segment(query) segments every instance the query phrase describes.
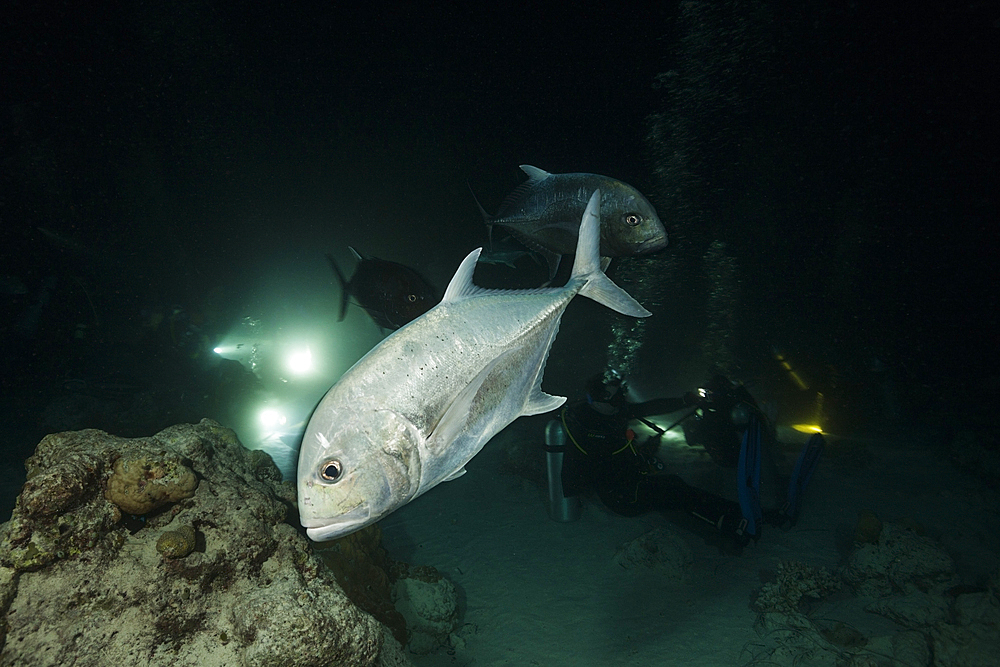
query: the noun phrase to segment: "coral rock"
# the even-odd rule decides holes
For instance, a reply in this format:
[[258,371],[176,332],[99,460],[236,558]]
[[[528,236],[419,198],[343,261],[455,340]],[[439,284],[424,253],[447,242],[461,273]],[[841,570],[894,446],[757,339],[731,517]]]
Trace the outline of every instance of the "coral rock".
[[174,559],[183,558],[190,554],[194,549],[196,545],[197,534],[193,526],[187,525],[174,530],[164,531],[157,541],[156,546],[157,551],[166,558]]
[[330,570],[349,599],[361,609],[369,613],[389,629],[400,644],[406,645],[408,638],[406,621],[394,605],[392,594],[394,575],[392,570],[405,565],[392,562],[381,545],[381,532],[377,523],[349,535],[316,546],[316,553]]
[[147,514],[165,504],[189,498],[193,495],[198,482],[193,472],[181,463],[176,456],[170,456],[163,452],[138,452],[134,451],[117,459],[114,464],[113,472],[107,481],[106,498],[125,512],[137,515]]
[[409,650],[417,654],[430,653],[438,647],[451,644],[450,634],[458,627],[458,596],[454,584],[430,566],[400,568],[394,587],[395,606],[406,620],[406,625],[410,631]]
[[778,564],[776,582],[764,584],[754,603],[757,610],[764,613],[794,614],[798,612],[801,601],[805,598],[820,599],[838,590],[841,585],[840,579],[831,574],[826,568],[810,566],[796,561],[785,561]]
[[925,592],[938,595],[955,583],[955,567],[951,557],[932,540],[892,523],[886,523],[881,530],[878,541],[874,544],[860,544],[850,555],[845,575],[858,595],[877,598],[897,593]]
[[[243,448],[231,431],[208,419],[197,425],[177,425],[148,438],[124,439],[93,430],[47,436],[27,463],[30,475],[10,521],[0,527],[0,666],[43,667],[73,663],[77,667],[117,666],[236,665],[299,667],[326,665],[399,667],[409,664],[399,645],[375,619],[352,604],[289,518],[293,515],[294,485],[282,481],[272,462]],[[144,502],[123,512],[116,504],[123,497]],[[165,559],[164,542],[176,540],[180,550]],[[136,474],[131,483],[118,486],[110,478]],[[157,507],[137,520],[128,510],[149,507]]]

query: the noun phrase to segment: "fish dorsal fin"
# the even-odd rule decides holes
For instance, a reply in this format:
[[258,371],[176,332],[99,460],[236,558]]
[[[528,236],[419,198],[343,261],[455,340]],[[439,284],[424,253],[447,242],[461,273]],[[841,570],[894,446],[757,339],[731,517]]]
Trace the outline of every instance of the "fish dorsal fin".
[[534,184],[551,176],[551,173],[539,168],[529,165],[520,165],[520,169],[529,177],[529,183]]
[[473,284],[472,279],[479,256],[482,251],[481,246],[468,254],[459,267],[450,282],[443,296],[441,303],[445,303],[452,302],[477,293],[482,290]]
[[473,284],[472,279],[478,258],[482,250],[481,246],[470,253],[463,261],[451,280],[442,299],[441,304],[458,301],[468,297],[479,295],[506,295],[514,294],[518,295],[545,294],[559,293],[563,288],[542,287],[522,290],[513,290],[482,288]]
[[347,246],[353,255],[359,262],[364,260],[364,258],[356,249],[351,246]]
[[[508,195],[501,204],[499,211],[495,219],[502,219],[518,209],[524,200],[536,187],[540,183],[551,176],[550,173],[536,167],[529,165],[521,165],[520,168],[529,177],[528,180],[521,183],[513,190]],[[516,223],[505,223],[508,224],[518,224]]]

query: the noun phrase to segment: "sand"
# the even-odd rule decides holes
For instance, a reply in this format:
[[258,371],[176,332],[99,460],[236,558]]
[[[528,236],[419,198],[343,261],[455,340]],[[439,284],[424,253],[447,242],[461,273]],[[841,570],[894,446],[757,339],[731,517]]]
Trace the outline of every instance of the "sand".
[[[494,439],[469,465],[467,475],[438,487],[382,521],[384,543],[392,558],[436,567],[460,588],[462,617],[455,648],[443,646],[431,655],[410,657],[418,667],[453,665],[542,665],[548,667],[588,665],[676,665],[705,666],[762,664],[773,648],[772,636],[754,629],[758,614],[750,605],[763,583],[772,578],[779,562],[793,560],[835,571],[845,563],[860,510],[872,510],[884,521],[914,520],[955,559],[958,573],[966,583],[982,582],[997,570],[1000,548],[997,494],[979,481],[957,471],[937,448],[879,439],[838,439],[834,435],[807,491],[800,522],[789,531],[766,527],[760,540],[738,555],[726,554],[681,518],[657,512],[633,519],[612,515],[595,499],[587,501],[579,521],[559,524],[548,518],[544,486],[513,471],[507,451],[520,442],[540,443],[544,419],[521,419]],[[622,544],[657,527],[677,532],[688,545],[695,559],[681,581],[669,570],[643,568],[623,569],[613,559]],[[866,601],[844,591],[817,605],[810,613],[829,623],[840,621],[868,636],[892,634],[902,628],[886,618],[863,611]],[[660,452],[668,465],[690,482],[709,482],[717,471],[706,454],[674,440]],[[801,437],[786,431],[786,466],[791,467]]]

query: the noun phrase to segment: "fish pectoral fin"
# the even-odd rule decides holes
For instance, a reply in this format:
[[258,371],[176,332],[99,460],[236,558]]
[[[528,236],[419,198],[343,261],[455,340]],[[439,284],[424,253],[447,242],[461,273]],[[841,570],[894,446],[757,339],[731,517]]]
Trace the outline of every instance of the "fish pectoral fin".
[[567,399],[564,397],[555,396],[539,391],[531,396],[521,416],[529,416],[546,413],[556,409],[563,405]]
[[464,466],[457,470],[442,480],[443,482],[452,481],[464,475],[467,472]]
[[511,352],[507,352],[494,359],[488,364],[463,388],[444,412],[437,423],[429,434],[426,441],[428,450],[432,452],[444,451],[464,430],[469,420],[473,402],[477,394],[500,360],[505,358]]

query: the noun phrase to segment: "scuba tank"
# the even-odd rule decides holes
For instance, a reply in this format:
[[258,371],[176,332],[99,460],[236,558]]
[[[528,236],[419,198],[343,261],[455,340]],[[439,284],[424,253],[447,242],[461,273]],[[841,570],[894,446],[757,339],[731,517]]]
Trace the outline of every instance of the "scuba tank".
[[560,522],[571,522],[579,519],[581,511],[581,502],[579,496],[565,497],[562,482],[562,472],[566,446],[566,434],[559,420],[552,420],[546,425],[545,434],[545,442],[548,488],[548,506],[550,519]]

